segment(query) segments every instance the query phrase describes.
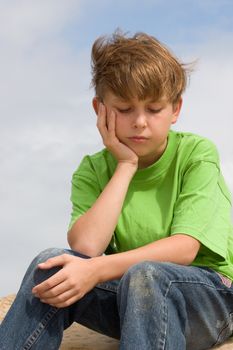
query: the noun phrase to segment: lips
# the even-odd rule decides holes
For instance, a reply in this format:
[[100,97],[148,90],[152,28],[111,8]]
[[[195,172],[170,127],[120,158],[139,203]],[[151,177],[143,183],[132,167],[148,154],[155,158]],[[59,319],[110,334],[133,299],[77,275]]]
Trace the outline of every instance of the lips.
[[142,140],[146,140],[149,139],[143,136],[131,136],[133,137],[129,137],[129,139],[135,139]]
[[140,143],[144,142],[148,140],[148,138],[141,136],[133,136],[128,138],[130,139],[130,140],[134,142]]

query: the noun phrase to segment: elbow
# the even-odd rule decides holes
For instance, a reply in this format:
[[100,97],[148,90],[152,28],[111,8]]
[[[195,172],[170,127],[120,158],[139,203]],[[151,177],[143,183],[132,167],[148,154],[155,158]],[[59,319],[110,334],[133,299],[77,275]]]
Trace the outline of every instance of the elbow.
[[190,248],[187,253],[187,255],[186,255],[184,260],[183,265],[187,265],[187,266],[192,264],[196,257],[198,253],[200,247],[200,243],[198,242],[195,246]]
[[90,243],[86,242],[81,242],[78,238],[77,240],[77,235],[72,234],[72,230],[69,230],[67,234],[67,240],[70,247],[73,252],[79,253],[88,257],[96,257],[102,255],[103,252],[98,251],[97,248],[97,247]]
[[74,244],[70,244],[70,248],[77,253],[79,253],[86,256],[91,258],[96,257],[102,255],[102,252],[97,251],[95,247],[93,247],[89,244],[82,244],[76,243]]
[[178,234],[174,236],[174,239],[177,240],[178,244],[177,249],[178,247],[179,255],[179,263],[183,265],[187,265],[187,266],[192,264],[196,257],[200,248],[201,242],[191,236],[183,234]]
[[192,264],[195,259],[197,254],[191,253],[189,254],[187,254],[182,260],[181,264],[184,265],[188,266]]

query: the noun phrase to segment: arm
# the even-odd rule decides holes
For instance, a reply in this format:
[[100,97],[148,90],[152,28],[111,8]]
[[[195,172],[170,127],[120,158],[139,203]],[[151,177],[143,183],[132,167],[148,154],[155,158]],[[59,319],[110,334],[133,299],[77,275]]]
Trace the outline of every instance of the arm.
[[71,249],[92,257],[100,255],[105,251],[111,239],[117,223],[130,182],[137,169],[138,163],[138,158],[136,154],[118,140],[115,134],[115,114],[113,111],[108,117],[107,115],[105,107],[101,104],[98,113],[98,119],[97,126],[103,139],[105,145],[113,154],[118,161],[118,163],[115,172],[107,185],[91,208],[77,220],[71,229],[68,233],[68,241]]
[[93,262],[96,266],[96,272],[99,276],[98,278],[99,282],[103,282],[109,280],[121,278],[124,273],[134,264],[144,261],[164,261],[184,265],[189,265],[192,263],[196,256],[200,247],[200,242],[193,237],[183,234],[176,234],[176,235],[167,237],[133,250],[116,254],[94,258]]
[[68,241],[72,250],[77,251],[91,257],[101,255],[107,247],[110,241],[119,217],[129,184],[135,172],[135,166],[125,163],[119,163],[111,179],[92,207],[83,215],[77,220],[68,234]]
[[59,308],[66,307],[80,299],[98,283],[119,278],[134,264],[144,261],[167,261],[179,264],[188,265],[194,260],[200,246],[199,242],[190,236],[182,234],[178,234],[160,240],[139,248],[126,252],[105,256],[100,256],[89,259],[84,259],[66,254],[49,259],[44,263],[38,265],[39,269],[47,269],[58,266],[62,266],[61,270],[47,280],[38,285],[33,288],[32,292],[44,302]]

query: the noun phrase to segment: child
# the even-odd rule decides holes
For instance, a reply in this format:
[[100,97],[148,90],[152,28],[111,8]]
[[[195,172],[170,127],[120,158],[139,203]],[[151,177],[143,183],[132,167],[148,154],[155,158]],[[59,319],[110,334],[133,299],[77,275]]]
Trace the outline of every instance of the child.
[[140,33],[130,38],[116,31],[111,38],[98,38],[93,45],[92,54],[93,85],[96,93],[92,104],[97,115],[97,126],[106,148],[96,154],[84,157],[72,180],[72,196],[73,210],[68,235],[68,241],[71,249],[48,249],[37,256],[27,271],[15,301],[0,328],[0,349],[14,350],[21,349],[58,349],[61,342],[63,330],[75,321],[110,336],[120,339],[119,348],[123,350],[197,350],[208,349],[223,342],[232,334],[233,306],[233,243],[230,196],[220,172],[218,154],[214,145],[205,138],[189,133],[171,131],[169,127],[177,121],[182,103],[182,94],[186,86],[187,68],[177,60],[169,50],[152,36]]

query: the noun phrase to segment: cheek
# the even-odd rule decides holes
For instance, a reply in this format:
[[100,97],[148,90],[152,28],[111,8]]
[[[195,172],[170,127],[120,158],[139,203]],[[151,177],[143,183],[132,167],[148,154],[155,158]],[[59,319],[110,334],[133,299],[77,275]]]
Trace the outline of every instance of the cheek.
[[126,127],[125,123],[124,122],[123,118],[116,117],[118,118],[116,118],[115,131],[117,136],[120,137],[122,136]]

